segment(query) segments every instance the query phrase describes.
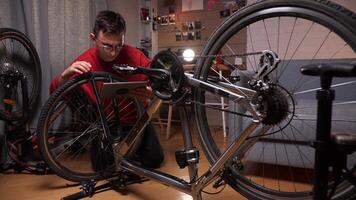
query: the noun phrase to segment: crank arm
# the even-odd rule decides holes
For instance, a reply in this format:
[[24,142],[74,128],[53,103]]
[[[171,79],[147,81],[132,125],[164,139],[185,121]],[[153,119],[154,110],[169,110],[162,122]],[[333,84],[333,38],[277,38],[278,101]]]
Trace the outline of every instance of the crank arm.
[[114,65],[113,68],[116,72],[124,74],[144,74],[156,80],[160,80],[165,81],[169,80],[170,76],[170,74],[167,70],[161,69],[155,69],[139,67],[134,67],[127,65]]

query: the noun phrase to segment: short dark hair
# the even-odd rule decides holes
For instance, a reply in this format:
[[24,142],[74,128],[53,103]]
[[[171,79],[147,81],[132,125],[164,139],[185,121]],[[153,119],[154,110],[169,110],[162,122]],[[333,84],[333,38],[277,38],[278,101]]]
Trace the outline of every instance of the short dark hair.
[[123,17],[118,13],[109,10],[105,10],[100,12],[99,13],[95,20],[94,28],[93,29],[93,33],[94,33],[96,37],[101,30],[104,33],[108,32],[109,33],[118,33],[125,32],[126,30],[126,23]]

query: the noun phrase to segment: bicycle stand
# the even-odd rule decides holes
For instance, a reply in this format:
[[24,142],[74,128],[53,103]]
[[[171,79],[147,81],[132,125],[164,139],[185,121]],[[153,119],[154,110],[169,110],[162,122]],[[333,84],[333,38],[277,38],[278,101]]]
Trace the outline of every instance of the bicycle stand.
[[129,176],[125,176],[125,174],[121,175],[123,176],[118,176],[118,177],[114,179],[108,180],[108,182],[98,186],[96,186],[97,182],[93,180],[81,183],[75,184],[69,186],[76,186],[81,185],[80,190],[81,188],[81,191],[62,198],[60,199],[63,200],[74,200],[81,199],[87,197],[91,197],[95,194],[106,191],[112,189],[124,189],[126,186],[137,183],[141,183],[147,181],[148,179],[142,177],[134,176],[135,177]]
[[[335,96],[335,93],[331,86],[333,77],[356,77],[356,64],[351,64],[336,63],[334,64],[313,64],[301,67],[301,71],[304,75],[315,76],[320,76],[321,88],[317,92],[317,99],[318,105],[317,118],[316,139],[313,143],[316,152],[315,155],[313,199],[316,200],[332,199],[331,198],[340,180],[344,179],[349,181],[354,185],[356,181],[354,175],[346,170],[347,162],[347,155],[356,151],[356,136],[351,134],[338,134],[332,135],[331,130],[331,125],[333,101]],[[334,187],[329,193],[328,179],[329,167],[333,168]]]

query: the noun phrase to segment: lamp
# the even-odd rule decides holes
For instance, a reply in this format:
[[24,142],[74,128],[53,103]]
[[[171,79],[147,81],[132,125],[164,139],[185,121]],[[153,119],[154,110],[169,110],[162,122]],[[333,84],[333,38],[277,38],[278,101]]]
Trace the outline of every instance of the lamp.
[[189,62],[193,61],[195,56],[195,52],[191,49],[187,49],[183,51],[183,59],[188,62]]

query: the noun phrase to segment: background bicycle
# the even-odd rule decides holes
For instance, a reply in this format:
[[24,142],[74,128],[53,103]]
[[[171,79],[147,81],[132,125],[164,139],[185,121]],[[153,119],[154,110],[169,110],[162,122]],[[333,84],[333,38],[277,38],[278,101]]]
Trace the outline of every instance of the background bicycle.
[[29,126],[29,116],[35,109],[40,91],[41,81],[41,70],[40,61],[37,52],[32,43],[25,35],[17,30],[8,28],[0,28],[0,118],[5,124],[1,129],[1,143],[0,162],[2,170],[13,169],[18,172],[24,171],[36,173],[43,173],[46,167],[43,163],[28,164],[31,161],[37,161],[41,160],[37,151],[36,157],[32,146],[35,145]]

